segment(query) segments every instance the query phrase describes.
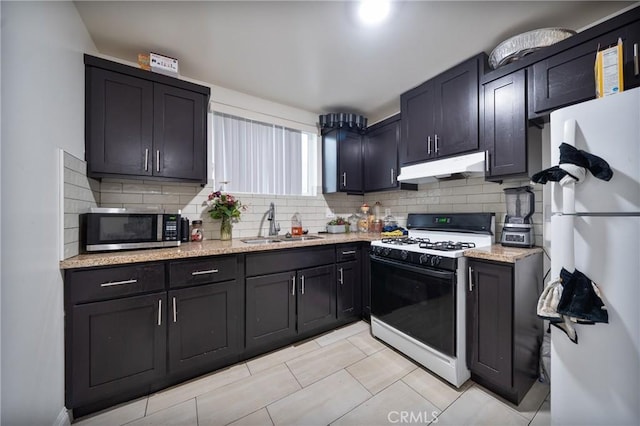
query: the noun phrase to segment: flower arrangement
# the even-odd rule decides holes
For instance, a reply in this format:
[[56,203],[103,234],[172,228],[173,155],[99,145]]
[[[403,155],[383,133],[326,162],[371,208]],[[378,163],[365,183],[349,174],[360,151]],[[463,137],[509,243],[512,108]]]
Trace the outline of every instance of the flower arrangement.
[[246,206],[241,203],[241,201],[231,194],[223,193],[220,191],[216,191],[209,194],[207,203],[210,207],[209,212],[211,218],[216,219],[239,219],[242,211],[246,210]]

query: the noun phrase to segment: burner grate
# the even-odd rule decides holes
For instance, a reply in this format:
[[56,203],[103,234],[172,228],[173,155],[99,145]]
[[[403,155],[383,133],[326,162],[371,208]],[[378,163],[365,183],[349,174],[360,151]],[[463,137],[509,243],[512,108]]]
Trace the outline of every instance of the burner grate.
[[442,241],[435,242],[422,242],[418,245],[421,248],[442,251],[451,251],[462,250],[476,247],[475,243],[471,242],[464,242]]
[[404,246],[405,245],[412,245],[425,243],[429,243],[431,241],[427,238],[403,237],[405,238],[383,238],[380,242],[387,244]]

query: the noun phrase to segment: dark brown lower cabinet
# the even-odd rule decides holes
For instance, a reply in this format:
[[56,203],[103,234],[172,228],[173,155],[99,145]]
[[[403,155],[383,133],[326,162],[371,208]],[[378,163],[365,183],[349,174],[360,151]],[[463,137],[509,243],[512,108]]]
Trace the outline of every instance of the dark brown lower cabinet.
[[298,332],[303,333],[336,323],[336,304],[335,269],[334,265],[326,265],[322,266],[298,271],[297,275],[299,284],[299,291],[297,296],[298,310]]
[[237,354],[240,348],[239,341],[236,331],[240,313],[238,309],[238,283],[234,280],[201,286],[169,291],[168,296],[169,308],[168,331],[169,341],[168,350],[169,372],[192,371],[208,366],[215,367],[216,362]]
[[296,335],[296,297],[295,293],[296,283],[296,272],[285,272],[281,273],[246,278],[246,347],[250,349],[263,346],[269,346],[275,343],[292,338]]
[[339,319],[356,316],[360,316],[361,312],[361,303],[362,299],[361,292],[361,263],[359,259],[350,261],[338,263],[336,266],[337,270],[337,314]]
[[67,379],[71,381],[71,387],[67,383],[67,407],[75,407],[93,403],[135,390],[142,392],[155,381],[163,377],[166,370],[166,292],[155,293],[112,300],[89,303],[73,306],[71,314],[73,319],[71,345],[66,348],[71,352],[73,374]]
[[336,307],[335,266],[331,264],[302,270],[247,278],[246,283],[247,304],[246,313],[246,348],[269,347],[291,341],[297,335],[330,326],[336,322]]
[[513,263],[503,263],[473,259],[469,260],[469,280],[466,297],[467,307],[467,364],[473,380],[490,389],[516,404],[520,402],[537,377],[540,344],[542,339],[542,321],[536,315],[537,296],[542,289],[542,259],[539,253]]
[[369,321],[371,312],[370,269],[370,257],[369,253],[370,249],[370,243],[363,243],[362,268],[362,278],[361,282],[362,294],[362,316],[365,320]]

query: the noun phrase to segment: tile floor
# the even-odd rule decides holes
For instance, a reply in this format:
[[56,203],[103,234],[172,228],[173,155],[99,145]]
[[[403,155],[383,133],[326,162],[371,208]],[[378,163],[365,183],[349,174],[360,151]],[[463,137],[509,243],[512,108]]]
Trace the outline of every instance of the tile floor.
[[549,386],[536,382],[519,406],[515,406],[471,381],[456,389],[372,337],[367,322],[357,322],[301,343],[273,352],[79,420],[74,424],[83,426],[114,425],[319,425],[367,425],[404,424],[473,425],[550,425]]

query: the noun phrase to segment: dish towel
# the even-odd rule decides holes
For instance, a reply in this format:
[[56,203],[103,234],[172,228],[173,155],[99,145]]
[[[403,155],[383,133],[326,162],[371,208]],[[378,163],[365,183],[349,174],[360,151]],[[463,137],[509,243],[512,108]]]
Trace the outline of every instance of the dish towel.
[[608,314],[597,285],[584,274],[576,269],[572,274],[562,267],[559,278],[549,283],[543,291],[538,301],[537,314],[540,318],[549,320],[551,324],[564,332],[573,343],[578,343],[577,333],[573,325],[574,323],[583,324],[608,323]]
[[579,183],[583,181],[586,175],[587,170],[595,177],[608,182],[613,177],[613,172],[608,163],[602,158],[589,153],[583,150],[579,150],[574,147],[563,142],[559,147],[560,153],[560,158],[559,165],[541,171],[533,175],[531,180],[536,183],[546,184],[548,181],[559,182],[561,186],[571,182]]

